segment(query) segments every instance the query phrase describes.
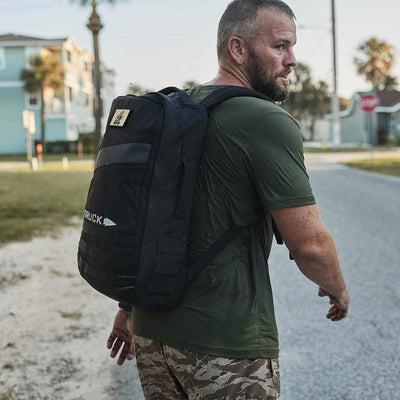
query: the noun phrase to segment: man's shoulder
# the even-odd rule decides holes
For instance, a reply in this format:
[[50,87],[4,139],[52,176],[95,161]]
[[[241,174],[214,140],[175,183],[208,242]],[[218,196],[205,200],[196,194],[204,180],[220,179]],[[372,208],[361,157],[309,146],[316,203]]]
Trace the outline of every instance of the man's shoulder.
[[[280,132],[283,130],[290,136],[295,136],[300,135],[300,128],[298,122],[285,110],[275,102],[255,97],[245,96],[243,97],[233,97],[219,104],[212,109],[209,115],[219,129],[225,131],[229,131],[230,136],[235,136],[235,132],[241,137],[245,131],[251,133],[251,136],[255,141],[259,135],[265,135],[265,131],[271,131],[271,135],[275,133],[279,136]],[[221,90],[222,86],[211,86],[203,85],[190,89],[188,93],[197,103],[213,93],[216,90]]]
[[248,113],[257,114],[261,115],[260,113],[264,114],[267,113],[278,113],[290,116],[281,106],[272,101],[266,100],[261,98],[246,96],[242,97],[233,97],[225,102],[227,104],[231,107],[239,108],[244,110]]
[[[215,108],[219,111],[223,111],[227,110],[234,111],[235,114],[242,117],[243,113],[247,118],[258,118],[267,114],[274,113],[280,114],[284,118],[288,118],[297,124],[293,117],[284,109],[279,105],[272,101],[269,101],[261,98],[246,96],[240,96],[236,97],[233,97],[225,101]],[[217,90],[220,90],[224,86],[201,85],[189,90],[189,95],[198,102],[202,100]]]

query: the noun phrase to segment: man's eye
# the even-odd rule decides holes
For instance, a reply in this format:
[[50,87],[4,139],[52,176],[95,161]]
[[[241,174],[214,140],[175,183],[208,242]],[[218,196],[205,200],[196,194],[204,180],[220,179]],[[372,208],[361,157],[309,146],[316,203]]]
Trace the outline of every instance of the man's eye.
[[278,45],[275,47],[279,50],[283,50],[285,46],[283,45],[285,44],[280,44],[282,45]]

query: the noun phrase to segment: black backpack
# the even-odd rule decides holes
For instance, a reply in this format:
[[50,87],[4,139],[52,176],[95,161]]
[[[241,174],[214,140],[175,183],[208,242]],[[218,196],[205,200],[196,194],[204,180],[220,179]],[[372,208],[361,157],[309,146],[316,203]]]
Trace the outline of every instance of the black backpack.
[[98,155],[85,207],[84,218],[78,253],[78,264],[80,273],[85,280],[98,291],[126,305],[168,308],[176,306],[188,285],[206,265],[210,263],[217,253],[236,237],[242,228],[234,227],[228,231],[192,266],[185,265],[185,259],[192,201],[208,118],[207,110],[227,99],[240,96],[256,97],[271,101],[266,95],[241,87],[225,86],[214,91],[199,103],[194,102],[185,91],[174,88],[167,88],[159,92],[136,97],[132,95],[118,97],[113,101],[104,137]]

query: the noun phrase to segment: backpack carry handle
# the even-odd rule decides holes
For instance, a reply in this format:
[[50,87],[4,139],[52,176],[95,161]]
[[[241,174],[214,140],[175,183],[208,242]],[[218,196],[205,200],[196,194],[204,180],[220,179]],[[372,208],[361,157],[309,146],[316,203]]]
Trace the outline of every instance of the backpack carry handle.
[[178,88],[173,86],[170,86],[163,89],[159,90],[159,93],[161,93],[165,95],[168,95],[177,92],[181,92],[181,89]]

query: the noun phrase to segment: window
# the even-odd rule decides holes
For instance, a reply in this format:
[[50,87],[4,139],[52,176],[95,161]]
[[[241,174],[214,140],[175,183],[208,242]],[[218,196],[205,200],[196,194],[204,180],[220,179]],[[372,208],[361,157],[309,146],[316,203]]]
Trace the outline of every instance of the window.
[[73,91],[71,87],[68,87],[69,99],[70,104],[74,103],[73,102]]
[[64,111],[62,99],[58,97],[53,97],[51,101],[48,106],[47,110],[50,112],[57,113],[63,112]]
[[67,60],[68,62],[72,62],[72,56],[71,52],[67,50],[66,52]]
[[36,94],[33,94],[29,95],[29,106],[37,106],[39,104],[39,100],[37,95]]
[[0,70],[4,70],[6,66],[5,57],[5,50],[4,48],[0,48]]
[[36,109],[40,108],[41,104],[40,98],[40,94],[38,93],[27,93],[26,102],[26,107],[29,109]]

